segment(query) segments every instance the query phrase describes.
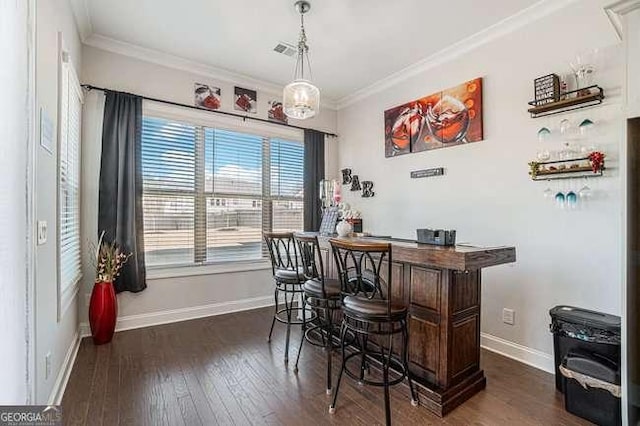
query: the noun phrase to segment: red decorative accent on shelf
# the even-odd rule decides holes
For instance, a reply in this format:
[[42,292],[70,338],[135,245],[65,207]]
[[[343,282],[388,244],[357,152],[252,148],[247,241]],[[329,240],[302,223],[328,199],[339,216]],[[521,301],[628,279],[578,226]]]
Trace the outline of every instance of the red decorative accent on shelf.
[[112,282],[97,282],[94,285],[90,301],[89,314],[89,320],[94,344],[99,345],[109,343],[112,339],[115,328],[117,316],[117,301],[114,288]]
[[594,173],[597,173],[603,168],[605,155],[601,152],[597,151],[594,151],[588,155],[588,157],[591,163],[591,167]]

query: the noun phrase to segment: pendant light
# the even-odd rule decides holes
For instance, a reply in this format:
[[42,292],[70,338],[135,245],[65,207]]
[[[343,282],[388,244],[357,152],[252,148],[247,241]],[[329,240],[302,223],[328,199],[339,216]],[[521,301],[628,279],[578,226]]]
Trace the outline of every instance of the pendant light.
[[[319,109],[320,90],[304,77],[306,71],[311,78],[310,60],[309,61],[307,40],[304,25],[304,14],[310,10],[310,2],[303,0],[297,0],[294,5],[300,15],[301,23],[301,27],[298,45],[298,53],[294,75],[294,80],[283,89],[283,105],[285,114],[291,118],[302,120],[318,115]],[[305,60],[307,69],[305,70]]]

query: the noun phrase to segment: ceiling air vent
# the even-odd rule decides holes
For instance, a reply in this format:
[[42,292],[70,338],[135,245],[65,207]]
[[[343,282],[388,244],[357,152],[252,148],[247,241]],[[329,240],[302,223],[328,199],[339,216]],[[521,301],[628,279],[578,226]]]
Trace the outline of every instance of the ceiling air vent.
[[274,48],[273,50],[279,53],[283,54],[287,56],[292,57],[296,55],[297,51],[294,45],[284,42],[278,42],[278,43]]

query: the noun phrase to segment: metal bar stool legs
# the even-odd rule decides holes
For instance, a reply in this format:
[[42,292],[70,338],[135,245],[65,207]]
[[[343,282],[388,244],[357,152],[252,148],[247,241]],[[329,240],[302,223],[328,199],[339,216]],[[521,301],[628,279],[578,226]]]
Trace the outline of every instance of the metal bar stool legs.
[[340,336],[341,346],[341,366],[336,385],[333,395],[332,402],[329,408],[329,413],[334,414],[338,395],[346,361],[345,339],[346,331],[346,326],[343,320],[341,328]]
[[275,309],[269,334],[267,341],[270,342],[275,324],[279,306],[278,303],[278,295],[279,297],[278,287],[276,286],[274,290],[274,303]]
[[298,245],[298,251],[300,255],[306,280],[302,286],[304,293],[304,300],[303,304],[312,307],[314,319],[309,322],[310,326],[304,329],[297,357],[294,372],[298,372],[298,365],[303,345],[305,340],[312,345],[322,347],[326,351],[327,363],[327,394],[331,394],[332,358],[333,350],[339,347],[334,342],[334,314],[341,309],[341,286],[338,280],[325,277],[323,260],[318,240],[316,235],[300,233],[293,236]]
[[[288,364],[289,345],[292,325],[300,325],[303,333],[306,325],[306,314],[303,307],[301,321],[293,317],[302,307],[295,305],[295,298],[303,293],[302,285],[305,281],[304,273],[299,263],[299,257],[293,235],[292,233],[282,233],[264,232],[265,243],[270,255],[273,277],[275,282],[274,297],[275,310],[268,339],[270,343],[276,321],[286,324],[286,331],[284,355],[284,363]],[[284,308],[280,308],[279,297],[284,294]]]
[[418,396],[413,382],[411,378],[411,374],[409,370],[408,347],[408,328],[407,321],[406,318],[403,322],[402,328],[404,345],[403,352],[403,363],[406,369],[407,373],[407,379],[409,384],[411,397],[411,402],[412,406],[417,407],[419,404]]
[[[333,317],[337,308],[328,305],[324,307],[315,307],[316,312],[315,314],[316,324],[315,324],[303,331],[303,335],[299,347],[294,369],[294,373],[298,373],[298,365],[304,342],[306,340],[315,346],[320,346],[325,350],[327,359],[326,388],[326,393],[330,396],[332,388],[332,358],[333,352],[338,346],[334,344],[333,338],[334,326]],[[314,331],[318,331],[320,340],[318,343],[317,339],[310,338],[308,333]],[[303,306],[308,305],[304,302]]]
[[[268,340],[270,341],[276,321],[286,325],[285,338],[284,359],[284,363],[288,365],[289,357],[289,349],[291,337],[291,326],[301,326],[302,338],[304,338],[307,323],[306,308],[303,297],[302,306],[295,306],[295,300],[298,295],[302,294],[297,285],[287,284],[276,285],[275,296],[276,308],[274,314]],[[279,294],[284,294],[284,308],[280,308],[279,299]],[[301,310],[302,320],[297,319],[297,312]],[[294,372],[297,372],[297,366]]]
[[327,360],[327,376],[326,393],[330,396],[332,389],[332,367],[333,345],[333,311],[327,308],[325,311],[325,315],[327,316],[327,346],[325,347]]
[[[378,353],[372,353],[363,345],[367,340],[368,333],[362,329],[356,329],[348,325],[349,320],[345,319],[342,324],[340,336],[342,360],[340,370],[329,409],[329,413],[334,414],[342,378],[345,373],[360,383],[383,387],[384,395],[386,425],[391,425],[391,417],[389,387],[398,384],[406,378],[410,387],[411,403],[414,407],[419,404],[417,394],[409,371],[408,358],[408,335],[406,319],[398,322],[402,339],[402,350],[399,357],[393,356],[393,337],[399,333],[379,334],[383,339],[387,341],[387,345],[380,345]],[[382,381],[380,382],[364,378],[364,372],[372,361],[377,361],[381,369]],[[364,335],[355,341],[362,342],[362,346],[356,349],[351,353],[347,354],[347,347],[346,336],[349,331]],[[351,372],[347,365],[349,360],[356,357],[361,359],[358,373]],[[397,377],[391,380],[390,371],[393,363]]]

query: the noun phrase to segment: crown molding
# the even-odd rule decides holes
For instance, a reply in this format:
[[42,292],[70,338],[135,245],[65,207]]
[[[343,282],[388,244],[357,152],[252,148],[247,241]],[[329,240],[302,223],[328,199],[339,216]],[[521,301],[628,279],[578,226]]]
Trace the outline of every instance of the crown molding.
[[620,0],[604,8],[607,15],[616,32],[619,39],[621,42],[623,40],[624,32],[624,28],[622,16],[627,14],[637,9],[640,9],[640,0]]
[[110,52],[163,66],[209,77],[226,82],[240,84],[251,87],[253,89],[258,89],[269,92],[277,92],[282,90],[282,86],[275,83],[257,79],[222,68],[212,66],[160,51],[125,42],[98,34],[93,34],[83,43],[89,46]]
[[[236,85],[240,85],[263,92],[274,94],[280,94],[285,86],[274,82],[258,79],[226,69],[202,63],[171,54],[129,43],[94,33],[85,39],[84,44],[92,47],[140,60],[175,69],[195,74]],[[335,101],[326,98],[322,100],[323,108],[336,109]]]
[[[579,0],[541,0],[531,6],[492,25],[382,79],[337,100],[323,98],[322,106],[329,109],[342,109],[421,73],[453,60],[468,52],[566,7]],[[175,55],[129,43],[94,33],[91,21],[87,0],[69,0],[71,5],[82,42],[86,45],[114,53],[199,75],[233,84],[243,85],[261,91],[274,94],[282,91],[283,85],[274,82],[258,79],[226,69],[188,59]],[[604,8],[619,36],[621,36],[621,26],[620,15],[640,7],[640,0],[622,0]]]
[[351,94],[337,100],[337,108],[341,109],[347,107],[372,95],[402,82],[425,71],[451,61],[456,58],[481,46],[568,6],[578,0],[541,0],[531,6],[494,24],[435,53],[366,87],[357,90]]
[[83,43],[93,34],[93,28],[89,11],[87,0],[68,0],[72,10],[80,38]]

